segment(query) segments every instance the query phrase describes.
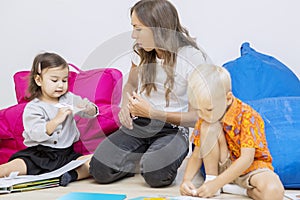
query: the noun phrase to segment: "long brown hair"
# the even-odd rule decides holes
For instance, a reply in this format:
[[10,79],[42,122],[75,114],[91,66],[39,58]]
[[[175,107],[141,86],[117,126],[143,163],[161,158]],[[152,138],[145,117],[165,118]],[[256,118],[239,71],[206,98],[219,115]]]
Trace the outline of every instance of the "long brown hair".
[[32,66],[29,79],[29,85],[27,91],[28,96],[25,98],[29,101],[33,99],[41,96],[42,92],[40,87],[36,84],[35,79],[37,75],[41,75],[42,70],[48,68],[63,67],[63,68],[67,67],[68,68],[69,67],[66,61],[60,56],[54,53],[50,53],[46,52],[45,53],[39,54],[35,57]]
[[[165,91],[166,106],[169,106],[169,97],[174,85],[174,69],[177,59],[177,53],[180,47],[191,46],[199,50],[200,50],[196,43],[195,39],[191,38],[188,31],[180,23],[179,17],[176,9],[168,0],[140,0],[131,8],[130,12],[131,16],[134,11],[142,24],[148,27],[152,30],[156,47],[162,50],[162,57],[164,60],[163,67],[167,75],[164,85]],[[141,80],[142,84],[141,88],[141,92],[146,91],[147,96],[150,96],[151,91],[157,89],[155,84],[156,72],[156,60],[157,54],[155,50],[148,52],[141,48],[139,48],[135,44],[132,49],[140,56],[141,60],[138,66],[142,66],[141,73]]]

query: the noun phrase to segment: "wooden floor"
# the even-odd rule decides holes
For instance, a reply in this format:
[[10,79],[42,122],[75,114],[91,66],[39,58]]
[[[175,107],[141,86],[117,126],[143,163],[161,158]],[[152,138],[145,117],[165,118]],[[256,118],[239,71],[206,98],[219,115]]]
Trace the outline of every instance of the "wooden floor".
[[[116,182],[111,184],[103,185],[98,184],[91,178],[70,183],[67,187],[58,187],[46,189],[25,192],[21,192],[8,194],[4,194],[0,195],[0,200],[37,200],[35,199],[44,200],[53,200],[57,199],[62,196],[71,192],[85,192],[102,193],[121,194],[125,194],[127,197],[127,199],[133,198],[141,196],[150,196],[148,195],[161,196],[165,195],[168,196],[180,196],[179,190],[179,186],[181,182],[185,165],[185,161],[180,169],[179,169],[177,178],[171,186],[164,188],[151,188],[144,182],[143,178],[139,175]],[[236,195],[222,194],[220,196],[211,199],[236,199],[245,200],[250,198]],[[201,184],[201,177],[200,176],[194,184]],[[287,191],[290,193],[300,192],[300,191]]]

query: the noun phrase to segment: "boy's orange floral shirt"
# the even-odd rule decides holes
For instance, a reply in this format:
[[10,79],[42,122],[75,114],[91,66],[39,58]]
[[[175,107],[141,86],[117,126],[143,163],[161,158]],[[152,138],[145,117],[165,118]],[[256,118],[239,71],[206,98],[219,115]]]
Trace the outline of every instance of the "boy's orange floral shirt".
[[[264,122],[260,115],[253,109],[248,105],[244,103],[240,100],[235,97],[232,104],[226,113],[222,120],[223,130],[226,138],[231,160],[234,161],[240,157],[241,152],[241,148],[255,148],[255,154],[254,161],[252,164],[243,174],[247,173],[260,168],[268,168],[273,170],[272,162],[272,158],[270,152],[268,148],[264,130]],[[196,146],[200,146],[200,130],[203,120],[199,119],[196,123],[191,139]]]

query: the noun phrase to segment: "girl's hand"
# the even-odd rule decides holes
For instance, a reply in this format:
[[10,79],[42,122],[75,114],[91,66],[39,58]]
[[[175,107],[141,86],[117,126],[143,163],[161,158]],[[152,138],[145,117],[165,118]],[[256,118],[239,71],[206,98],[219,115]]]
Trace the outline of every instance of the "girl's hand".
[[180,194],[184,196],[197,196],[197,191],[195,187],[192,183],[191,181],[184,181],[180,186]]
[[129,101],[128,106],[127,106],[132,117],[140,117],[151,118],[151,113],[153,110],[153,109],[149,102],[144,99],[135,92],[134,91],[132,97],[131,95],[127,93],[127,94]]
[[85,99],[81,99],[83,100],[81,101],[76,105],[79,109],[79,111],[82,110],[89,115],[91,115],[92,116],[97,114],[97,109],[94,104],[90,103],[90,102],[87,98],[83,98]]
[[72,109],[69,107],[61,107],[63,108],[59,108],[58,112],[55,118],[56,122],[60,124],[65,120],[68,115],[72,114]]
[[78,102],[76,106],[79,108],[86,109],[89,104],[89,100],[87,98],[83,98],[82,100]]

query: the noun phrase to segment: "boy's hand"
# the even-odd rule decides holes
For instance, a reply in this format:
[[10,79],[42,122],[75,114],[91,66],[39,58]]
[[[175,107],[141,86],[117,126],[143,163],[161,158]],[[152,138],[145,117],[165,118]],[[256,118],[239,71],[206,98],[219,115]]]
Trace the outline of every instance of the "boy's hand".
[[195,187],[191,181],[184,181],[180,186],[180,191],[181,195],[186,196],[198,196],[197,193],[197,191]]
[[219,188],[216,185],[215,181],[213,179],[212,181],[208,181],[203,183],[199,189],[197,190],[198,192],[198,196],[200,197],[207,198],[215,196]]

